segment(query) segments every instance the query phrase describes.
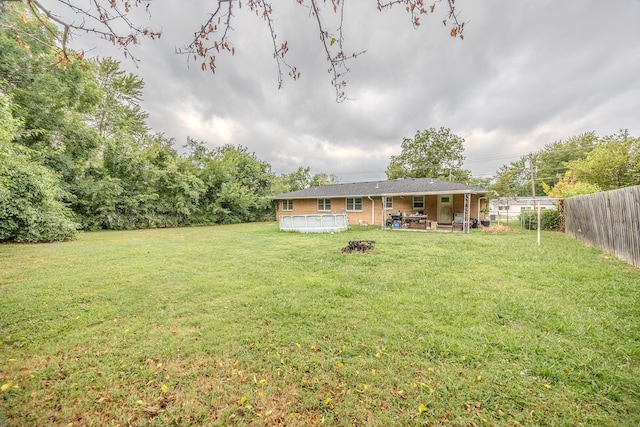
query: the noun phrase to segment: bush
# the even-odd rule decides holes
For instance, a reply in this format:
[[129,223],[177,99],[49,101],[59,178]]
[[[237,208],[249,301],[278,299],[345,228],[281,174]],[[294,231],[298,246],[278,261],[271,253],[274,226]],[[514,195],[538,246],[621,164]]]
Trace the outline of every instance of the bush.
[[561,212],[558,208],[554,210],[546,210],[542,211],[541,224],[542,230],[557,231],[561,230],[562,224],[562,217]]
[[[549,231],[557,231],[561,229],[561,213],[559,210],[551,209],[544,209],[541,213],[541,229]],[[521,212],[520,219],[522,228],[529,230],[537,230],[538,218],[537,211],[533,210]]]
[[61,192],[58,179],[48,168],[31,160],[22,148],[0,141],[0,241],[31,242],[46,242],[68,240],[75,237],[77,224],[72,220],[72,213],[59,199]]
[[528,230],[537,230],[537,212],[533,210],[527,210],[521,212],[520,216],[520,220],[522,228]]

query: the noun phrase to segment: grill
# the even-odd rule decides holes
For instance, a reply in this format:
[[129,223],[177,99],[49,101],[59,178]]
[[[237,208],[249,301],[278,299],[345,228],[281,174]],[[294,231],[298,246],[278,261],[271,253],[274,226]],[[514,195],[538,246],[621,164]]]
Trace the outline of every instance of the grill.
[[394,226],[394,222],[398,227],[400,225],[403,219],[403,214],[400,212],[391,212],[390,214],[389,212],[389,217],[386,221],[386,227],[390,227]]
[[389,214],[392,221],[398,221],[402,220],[403,216],[401,212],[392,212]]

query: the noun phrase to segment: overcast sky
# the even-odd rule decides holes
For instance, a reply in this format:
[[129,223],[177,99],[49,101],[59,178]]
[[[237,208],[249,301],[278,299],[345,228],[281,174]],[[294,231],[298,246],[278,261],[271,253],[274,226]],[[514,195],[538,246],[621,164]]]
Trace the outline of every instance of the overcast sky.
[[211,147],[225,144],[244,145],[281,175],[307,165],[313,173],[335,174],[344,182],[382,180],[391,155],[399,154],[403,137],[413,137],[418,130],[445,127],[465,139],[465,167],[478,177],[490,177],[501,166],[554,142],[592,130],[603,137],[625,127],[634,136],[640,136],[640,0],[575,0],[557,1],[459,0],[455,3],[466,26],[464,40],[451,38],[441,22],[446,11],[441,3],[433,14],[422,18],[419,29],[412,28],[408,14],[399,8],[379,13],[373,0],[346,1],[344,23],[346,52],[367,50],[350,64],[348,95],[355,100],[337,103],[314,20],[294,0],[273,2],[275,26],[280,41],[289,40],[289,59],[303,75],[299,81],[285,80],[285,88],[277,90],[277,66],[272,57],[272,43],[263,20],[248,13],[246,6],[236,12],[232,37],[236,56],[219,55],[215,75],[200,70],[199,62],[189,64],[186,57],[174,53],[184,45],[218,2],[212,0],[153,0],[150,18],[140,22],[164,31],[160,41],[146,40],[132,51],[140,60],[138,68],[110,46],[88,36],[75,37],[73,47],[87,50],[87,56],[111,56],[121,60],[124,68],[145,80],[143,109],[149,113],[148,126],[175,139],[179,151],[188,136],[206,142]]

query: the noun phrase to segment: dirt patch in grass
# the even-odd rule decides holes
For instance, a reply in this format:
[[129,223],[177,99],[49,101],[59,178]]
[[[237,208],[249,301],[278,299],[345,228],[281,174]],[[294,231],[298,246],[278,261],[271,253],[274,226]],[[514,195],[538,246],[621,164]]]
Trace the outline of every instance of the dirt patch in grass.
[[481,231],[485,233],[496,234],[514,233],[514,230],[512,227],[500,224],[492,224],[491,226],[487,227],[483,227],[482,226]]

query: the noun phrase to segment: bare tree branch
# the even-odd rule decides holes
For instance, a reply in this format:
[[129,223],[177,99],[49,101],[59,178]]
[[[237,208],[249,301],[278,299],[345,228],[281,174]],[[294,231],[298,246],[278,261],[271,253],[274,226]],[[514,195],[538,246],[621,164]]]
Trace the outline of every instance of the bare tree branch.
[[[350,71],[347,63],[366,51],[345,54],[343,33],[345,0],[322,0],[326,7],[321,7],[319,0],[293,0],[300,5],[309,8],[311,17],[316,21],[319,37],[329,65],[328,72],[332,75],[331,82],[335,89],[337,103],[348,99],[345,90],[347,84],[346,76]],[[232,7],[235,2],[241,8],[242,0],[217,0],[218,6],[208,19],[194,35],[193,39],[189,45],[176,51],[188,55],[194,60],[202,59],[201,68],[215,72],[216,58],[214,53],[227,52],[236,53],[230,38],[231,23],[233,18]],[[272,40],[273,54],[278,70],[278,88],[283,86],[283,68],[289,68],[288,75],[296,81],[301,75],[297,68],[289,63],[286,58],[289,48],[288,41],[278,43],[273,14],[272,5],[265,0],[247,0],[246,4],[249,10],[265,20]],[[436,0],[428,7],[423,0],[376,0],[378,9],[382,11],[390,9],[396,5],[403,6],[410,15],[412,27],[417,28],[420,24],[420,16],[429,13],[433,14],[438,4],[444,0]],[[446,0],[447,12],[443,21],[444,25],[451,24],[450,36],[463,38],[464,22],[460,23],[454,4],[456,0]],[[339,13],[339,25],[335,30],[335,34],[331,33],[322,18],[328,9],[327,2],[334,13]]]
[[[440,0],[433,0],[429,6],[426,6],[424,0],[395,0],[383,1],[377,0],[378,10],[382,11],[390,9],[395,5],[399,5],[404,6],[407,12],[410,13],[412,25],[416,28],[420,25],[420,16],[425,15],[429,13],[434,14],[437,5],[443,2]],[[452,29],[449,34],[453,37],[459,37],[463,39],[464,22],[459,22],[455,6],[455,0],[446,0],[447,10],[445,18],[442,22],[446,27],[448,23],[452,25]]]
[[[160,37],[161,33],[135,24],[130,20],[128,14],[131,9],[143,6],[147,12],[151,3],[150,0],[89,0],[89,6],[77,6],[70,0],[56,0],[82,18],[80,23],[69,22],[59,17],[37,0],[17,0],[26,4],[36,18],[44,25],[46,21],[41,15],[52,21],[60,28],[62,35],[56,37],[60,44],[61,53],[65,60],[69,60],[69,53],[68,42],[72,35],[79,33],[92,34],[97,37],[108,41],[122,49],[125,56],[137,61],[136,57],[131,52],[130,47],[139,43],[141,38],[155,39]],[[113,23],[125,23],[125,30],[121,31],[115,28]]]
[[[44,24],[46,20],[43,15],[60,27],[62,34],[58,38],[64,58],[68,60],[68,40],[74,35],[80,33],[90,34],[109,41],[123,50],[125,56],[137,60],[131,53],[130,47],[139,43],[141,38],[158,39],[161,34],[150,29],[137,26],[128,15],[131,8],[144,7],[147,13],[152,0],[85,0],[89,5],[78,6],[75,0],[56,0],[82,19],[79,23],[69,22],[55,15],[38,0],[0,0],[0,2],[23,2],[28,5],[34,15]],[[288,69],[288,76],[296,81],[301,75],[300,71],[286,60],[289,49],[288,41],[278,43],[272,4],[265,0],[217,0],[217,5],[185,48],[175,49],[177,53],[188,54],[189,60],[201,61],[201,70],[209,69],[215,74],[217,54],[227,52],[234,56],[235,50],[231,38],[235,10],[245,5],[248,10],[265,21],[271,37],[273,54],[278,70],[278,89],[284,85],[283,69]],[[340,102],[348,99],[345,90],[347,83],[346,76],[350,71],[349,62],[365,51],[345,54],[343,30],[344,22],[345,0],[311,0],[293,0],[299,5],[308,9],[317,26],[321,44],[329,64],[328,71],[331,75],[331,82],[336,92],[336,101]],[[446,8],[443,24],[451,27],[450,35],[462,39],[465,23],[459,20],[454,0],[376,0],[378,10],[385,11],[395,6],[404,7],[409,14],[412,26],[416,28],[420,26],[421,15],[434,14],[438,5],[443,4]],[[330,13],[338,14],[339,25],[334,29],[328,29],[323,18]]]
[[[317,22],[321,41],[327,56],[330,66],[328,72],[332,74],[332,78],[331,83],[334,87],[336,92],[336,101],[341,102],[348,99],[344,90],[348,82],[344,78],[350,70],[347,66],[347,61],[355,58],[362,52],[349,55],[345,55],[343,48],[343,36],[342,29],[344,1],[336,0],[332,0],[335,13],[340,5],[340,25],[337,38],[331,36],[325,28],[320,18],[320,12],[317,4],[317,0],[310,0],[313,12]],[[335,55],[330,52],[330,47],[337,43],[338,51]]]

